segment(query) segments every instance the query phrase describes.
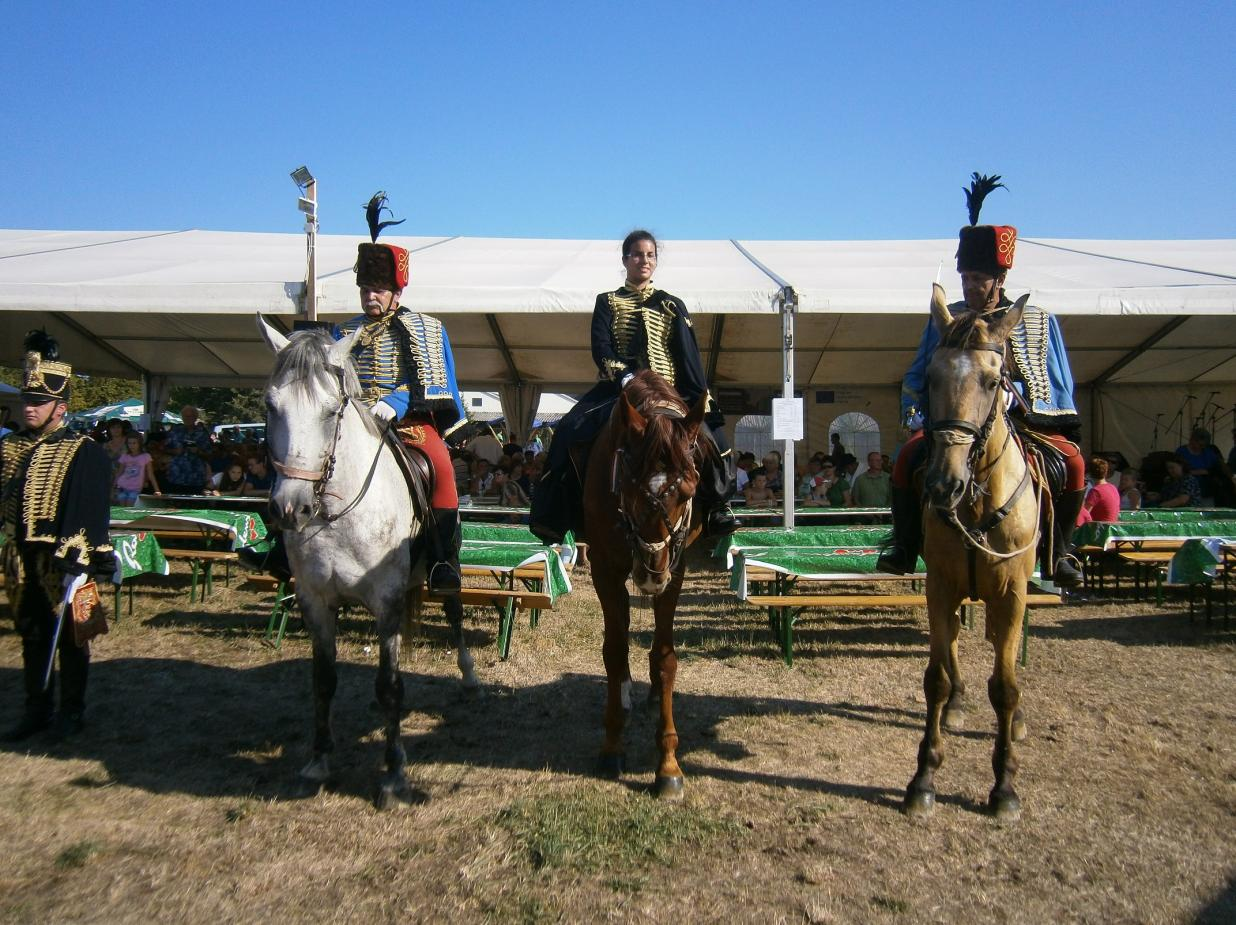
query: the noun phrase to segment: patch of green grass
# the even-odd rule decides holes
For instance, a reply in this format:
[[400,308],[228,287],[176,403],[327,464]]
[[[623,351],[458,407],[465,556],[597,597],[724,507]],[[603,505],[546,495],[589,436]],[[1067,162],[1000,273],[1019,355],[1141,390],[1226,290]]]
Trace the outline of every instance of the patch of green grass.
[[56,868],[67,869],[79,868],[85,865],[92,856],[102,850],[102,844],[91,840],[86,840],[74,844],[62,850],[55,860]]
[[744,831],[736,821],[713,815],[689,804],[673,805],[654,801],[645,794],[619,793],[590,788],[566,793],[549,794],[517,801],[500,812],[496,821],[513,836],[529,863],[536,869],[563,868],[592,873],[625,870],[652,864],[673,864],[676,852],[688,847],[697,849],[716,840],[735,837]]
[[910,905],[907,901],[893,897],[877,895],[871,897],[871,904],[894,914],[902,914],[909,911]]

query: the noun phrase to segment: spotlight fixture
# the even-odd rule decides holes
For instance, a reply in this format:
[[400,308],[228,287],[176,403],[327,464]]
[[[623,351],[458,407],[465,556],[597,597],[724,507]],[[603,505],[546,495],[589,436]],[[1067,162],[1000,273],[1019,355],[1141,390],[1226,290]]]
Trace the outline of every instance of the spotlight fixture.
[[303,190],[311,183],[316,180],[306,166],[302,165],[291,172],[290,176],[299,188]]

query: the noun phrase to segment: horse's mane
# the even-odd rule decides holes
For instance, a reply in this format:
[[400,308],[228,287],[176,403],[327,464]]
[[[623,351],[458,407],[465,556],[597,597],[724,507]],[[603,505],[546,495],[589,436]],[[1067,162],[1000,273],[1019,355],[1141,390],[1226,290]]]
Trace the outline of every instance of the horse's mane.
[[997,320],[996,316],[1001,312],[976,312],[967,310],[954,317],[953,321],[941,339],[940,346],[961,349],[968,349],[990,342],[988,324]]
[[[277,354],[271,381],[291,386],[298,389],[308,398],[312,385],[317,384],[328,392],[334,392],[339,385],[332,365],[327,361],[328,350],[336,343],[328,332],[320,328],[299,331],[292,334],[287,345]],[[345,395],[353,399],[359,399],[362,391],[354,366],[350,361],[343,365],[342,385]],[[361,417],[367,429],[375,436],[380,436],[379,427],[371,414],[365,413]]]
[[646,419],[646,426],[638,455],[638,478],[648,482],[660,469],[678,473],[688,471],[691,466],[691,452],[683,430],[675,423],[684,420],[689,410],[674,388],[659,374],[650,369],[638,371],[623,391],[627,399]]

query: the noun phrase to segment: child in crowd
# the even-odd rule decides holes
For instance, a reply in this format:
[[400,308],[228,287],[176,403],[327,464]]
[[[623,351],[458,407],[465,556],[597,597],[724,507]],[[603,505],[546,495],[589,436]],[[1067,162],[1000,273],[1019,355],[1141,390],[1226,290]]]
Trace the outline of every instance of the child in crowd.
[[757,468],[750,473],[750,481],[744,492],[745,501],[748,507],[771,507],[777,505],[777,498],[775,492],[769,487],[767,474],[763,468]]
[[1142,497],[1138,482],[1138,474],[1136,470],[1127,468],[1120,472],[1119,484],[1120,510],[1140,510],[1142,502]]
[[211,494],[218,496],[241,496],[245,494],[247,483],[243,466],[238,459],[232,458],[227,464],[226,468],[213,476],[211,482],[212,489]]
[[126,506],[135,505],[144,486],[149,483],[156,495],[161,493],[153,468],[151,455],[144,450],[141,434],[131,433],[125,439],[125,448],[118,458],[113,494],[113,499],[116,504]]

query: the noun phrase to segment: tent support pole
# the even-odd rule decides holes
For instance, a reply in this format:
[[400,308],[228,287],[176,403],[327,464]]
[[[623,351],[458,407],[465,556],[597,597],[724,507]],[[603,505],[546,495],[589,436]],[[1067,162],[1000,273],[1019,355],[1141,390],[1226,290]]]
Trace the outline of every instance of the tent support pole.
[[[794,323],[798,305],[796,292],[790,285],[784,285],[778,295],[782,328],[783,398],[794,399]],[[784,442],[782,467],[784,527],[787,531],[794,528],[796,494],[794,440],[787,438]]]

